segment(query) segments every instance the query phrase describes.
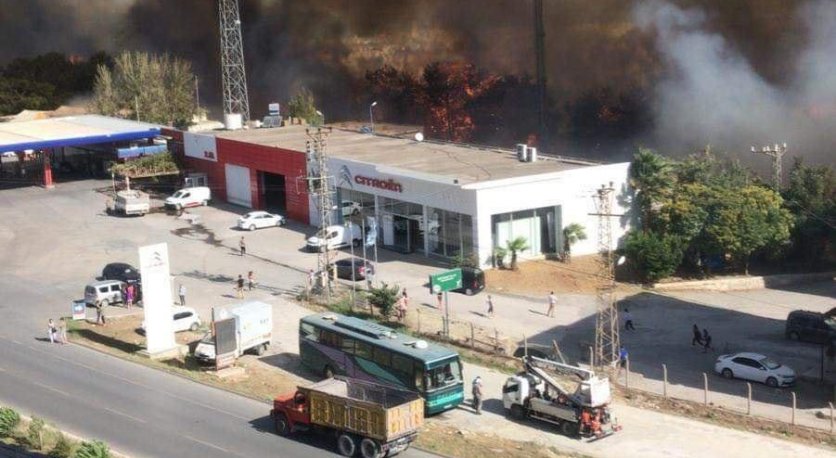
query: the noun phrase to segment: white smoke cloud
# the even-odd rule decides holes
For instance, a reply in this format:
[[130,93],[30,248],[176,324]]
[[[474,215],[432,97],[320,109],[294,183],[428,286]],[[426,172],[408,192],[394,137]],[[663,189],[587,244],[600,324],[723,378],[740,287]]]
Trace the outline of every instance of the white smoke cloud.
[[662,1],[639,4],[634,10],[634,17],[640,28],[656,31],[658,49],[666,61],[669,72],[656,88],[656,142],[667,152],[691,152],[708,144],[741,157],[751,156],[749,146],[788,142],[790,155],[802,155],[818,163],[832,163],[836,149],[836,1],[812,1],[799,11],[809,33],[809,40],[795,66],[787,68],[792,84],[784,87],[771,84],[757,73],[743,55],[721,36],[707,30],[705,15],[698,9],[683,9]]

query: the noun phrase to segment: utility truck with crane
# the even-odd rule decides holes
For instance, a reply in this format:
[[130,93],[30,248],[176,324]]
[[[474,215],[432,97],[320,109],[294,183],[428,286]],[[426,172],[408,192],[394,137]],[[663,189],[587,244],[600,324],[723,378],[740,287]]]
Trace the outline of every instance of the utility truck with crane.
[[[621,429],[610,411],[611,393],[608,377],[599,378],[593,371],[563,363],[531,356],[524,356],[523,361],[525,370],[507,379],[503,387],[503,405],[512,418],[519,420],[530,418],[556,425],[563,434],[572,437],[581,437],[596,440],[610,435]],[[556,377],[562,375],[577,379],[577,387],[573,390],[567,389]]]

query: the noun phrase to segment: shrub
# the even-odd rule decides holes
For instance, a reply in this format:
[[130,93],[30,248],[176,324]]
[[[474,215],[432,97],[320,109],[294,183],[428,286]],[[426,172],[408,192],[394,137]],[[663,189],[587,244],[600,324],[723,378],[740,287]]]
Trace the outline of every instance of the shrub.
[[367,299],[371,306],[380,308],[382,315],[387,318],[389,317],[397,300],[397,297],[400,289],[397,285],[390,287],[384,281],[380,287],[372,287],[367,293]]
[[42,450],[44,443],[43,437],[45,424],[44,420],[33,416],[29,424],[27,431],[27,442],[30,447],[36,450]]
[[49,456],[53,458],[71,458],[73,454],[73,444],[64,434],[59,432],[57,441],[52,449],[49,453]]
[[81,444],[75,452],[72,458],[109,458],[111,455],[108,447],[104,442],[94,440],[90,442],[86,441],[82,442]]
[[623,252],[633,263],[643,283],[653,283],[674,273],[682,260],[684,250],[679,237],[658,234],[651,232],[632,231],[627,235]]
[[496,267],[501,268],[505,268],[504,260],[508,252],[504,247],[498,246],[494,247],[493,254],[493,259]]
[[0,437],[9,437],[20,422],[20,415],[13,409],[6,407],[2,407],[0,410]]

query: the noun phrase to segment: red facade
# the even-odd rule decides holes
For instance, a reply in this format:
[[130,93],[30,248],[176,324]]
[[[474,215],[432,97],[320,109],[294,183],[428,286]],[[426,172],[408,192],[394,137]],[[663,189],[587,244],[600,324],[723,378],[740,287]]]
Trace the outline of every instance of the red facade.
[[[252,207],[256,209],[264,209],[264,194],[263,183],[259,171],[285,176],[286,217],[297,222],[309,223],[309,199],[305,184],[305,178],[307,174],[306,158],[305,153],[216,137],[217,161],[204,160],[185,156],[181,146],[176,152],[183,160],[189,172],[206,173],[215,199],[227,201],[225,170],[225,165],[230,164],[248,168],[250,175]],[[167,131],[163,134],[171,137],[182,146],[182,132]]]

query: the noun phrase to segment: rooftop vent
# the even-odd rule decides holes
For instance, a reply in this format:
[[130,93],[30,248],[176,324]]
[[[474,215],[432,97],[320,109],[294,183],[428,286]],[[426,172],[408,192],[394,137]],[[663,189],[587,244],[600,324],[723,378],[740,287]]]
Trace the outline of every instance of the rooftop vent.
[[516,145],[516,151],[517,157],[520,162],[527,162],[527,150],[528,148],[526,144],[521,143]]
[[380,339],[388,337],[388,338],[392,339],[396,338],[396,334],[390,330],[381,326],[378,326],[370,324],[366,324],[362,326],[357,326],[353,324],[342,321],[336,321],[333,325],[346,329],[371,337]]
[[426,341],[422,340],[416,340],[418,341],[414,341],[406,342],[405,345],[411,346],[417,349],[424,349],[428,348],[428,344]]

